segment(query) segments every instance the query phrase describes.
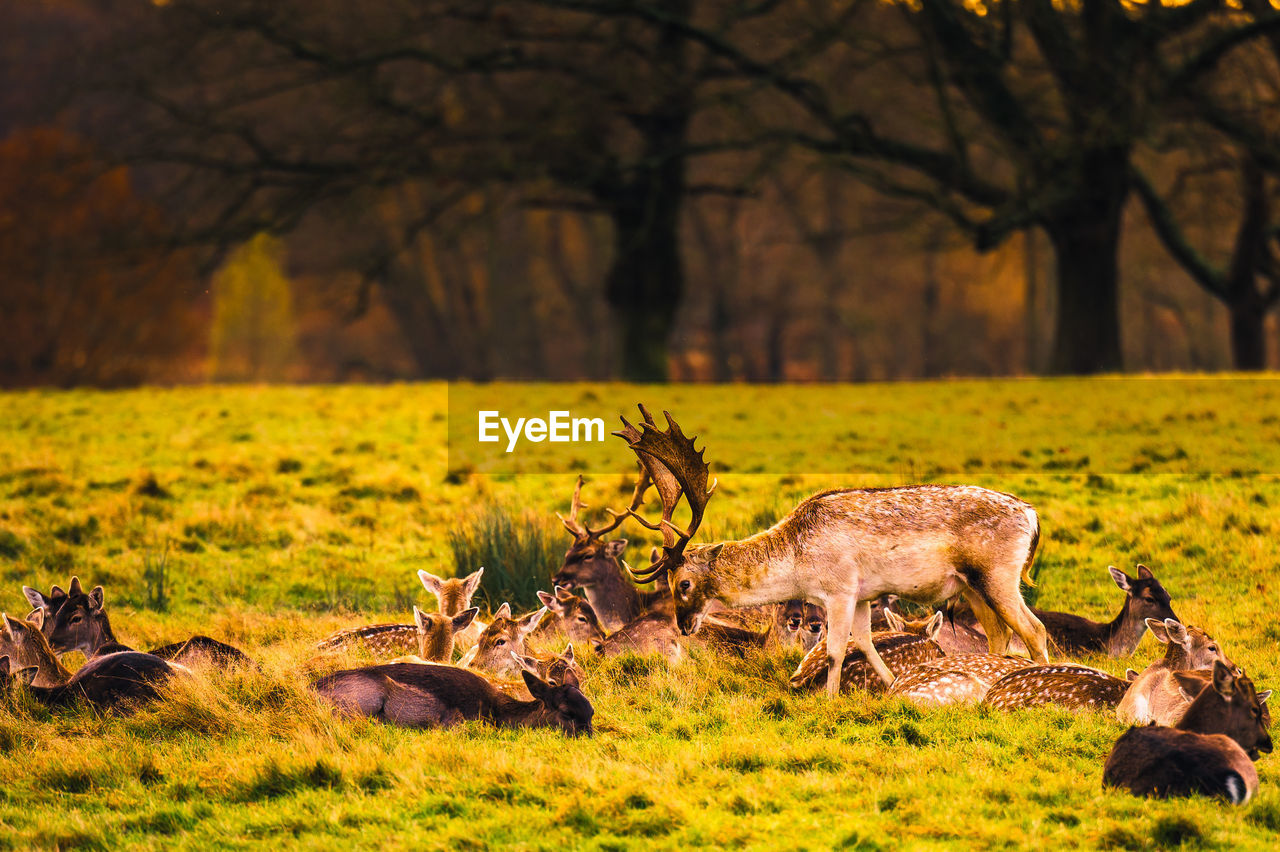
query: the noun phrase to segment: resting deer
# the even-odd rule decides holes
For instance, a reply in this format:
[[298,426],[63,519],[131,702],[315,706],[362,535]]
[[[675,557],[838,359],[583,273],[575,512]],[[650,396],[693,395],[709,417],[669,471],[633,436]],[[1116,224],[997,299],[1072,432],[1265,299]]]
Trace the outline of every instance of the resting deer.
[[[949,621],[945,617],[934,639],[942,649],[945,655],[950,656],[973,654],[985,654],[989,644],[985,636],[965,625]],[[889,630],[911,633],[920,633],[930,619],[910,619],[885,607],[882,618]]]
[[0,653],[8,656],[15,670],[27,667],[34,667],[38,670],[31,682],[38,687],[51,687],[68,683],[73,673],[60,663],[42,632],[44,610],[36,609],[24,620],[13,619],[5,613],[0,616],[2,631],[0,635]]
[[313,682],[312,688],[344,713],[372,718],[393,724],[411,727],[449,727],[466,720],[482,719],[501,727],[536,727],[557,728],[570,735],[592,735],[592,705],[575,685],[553,686],[522,670],[521,675],[533,699],[526,702],[506,695],[484,678],[472,672],[450,666],[401,664],[390,664],[337,672]]
[[563,634],[569,641],[592,647],[605,638],[606,634],[592,606],[587,599],[573,594],[563,586],[556,586],[554,594],[538,590],[537,595],[548,611],[532,634],[532,638],[542,639]]
[[994,683],[984,697],[983,703],[997,709],[1013,709],[1034,707],[1050,704],[1078,710],[1112,710],[1132,685],[1129,681],[1117,678],[1097,669],[1075,664],[1063,663],[1049,666],[1030,666],[1013,671]]
[[575,539],[566,553],[561,567],[552,579],[553,585],[584,589],[585,596],[605,631],[615,632],[658,607],[669,597],[663,578],[659,578],[658,588],[653,591],[641,591],[631,580],[622,558],[627,544],[627,539],[603,540],[605,536],[617,529],[632,511],[639,508],[650,482],[646,468],[642,465],[628,510],[618,513],[608,510],[614,519],[603,527],[590,528],[579,516],[586,507],[581,498],[583,478],[578,476],[568,517],[556,515]]
[[[907,671],[917,664],[942,657],[943,652],[934,639],[941,625],[943,614],[937,613],[925,626],[921,633],[880,632],[873,634],[873,643],[882,658],[894,673]],[[841,690],[857,688],[875,692],[883,691],[884,684],[861,651],[851,647],[844,659],[839,684]],[[818,687],[831,681],[828,663],[830,656],[825,637],[807,654],[790,681],[792,688]]]
[[[481,567],[466,577],[445,579],[420,569],[417,574],[424,588],[436,596],[438,603],[437,609],[440,614],[450,618],[459,615],[471,607],[472,598],[479,588],[485,568]],[[464,651],[474,646],[480,634],[487,625],[478,619],[474,619],[469,626],[454,635],[454,645]]]
[[1157,696],[1167,695],[1169,689],[1178,689],[1172,675],[1175,671],[1211,670],[1217,661],[1234,668],[1233,664],[1213,638],[1199,628],[1184,625],[1177,620],[1169,619],[1162,622],[1152,619],[1146,624],[1156,639],[1167,645],[1165,656],[1149,665],[1138,677],[1119,703],[1115,711],[1120,721],[1132,724],[1146,724],[1153,721],[1152,704]]
[[905,699],[918,706],[933,707],[955,704],[980,702],[986,696],[992,685],[1007,674],[1034,665],[1025,658],[982,653],[947,656],[921,663],[899,673],[888,693]]
[[[473,607],[451,617],[436,613],[427,613],[413,606],[414,623],[412,627],[417,654],[412,661],[447,663],[452,662],[456,636],[469,628],[478,612],[478,608]],[[374,653],[393,652],[402,648],[405,642],[404,625],[396,624],[366,626],[339,631],[317,645],[322,652],[330,652],[357,647],[363,647]]]
[[571,642],[561,654],[548,657],[516,654],[512,653],[519,668],[527,671],[554,686],[567,684],[579,686],[585,678],[585,672],[576,660],[573,646]]
[[[49,606],[36,606],[44,611],[42,631],[57,654],[79,651],[88,659],[99,655],[134,649],[117,641],[104,606],[103,586],[97,586],[88,593],[83,591],[78,577],[72,577],[67,594],[54,597],[59,589],[55,586],[49,598],[38,597],[49,602]],[[254,665],[251,659],[237,648],[206,636],[195,635],[182,642],[165,645],[147,652],[151,655],[176,662],[191,663],[209,661],[225,665],[231,664]],[[27,594],[29,601],[36,605],[37,597]]]
[[1103,785],[1122,788],[1135,795],[1165,798],[1200,794],[1224,798],[1234,804],[1244,804],[1256,793],[1258,781],[1253,761],[1272,749],[1264,706],[1271,691],[1257,693],[1250,679],[1219,661],[1214,662],[1210,686],[1199,693],[1175,728],[1152,726],[1131,728],[1117,740],[1104,766]]
[[[645,572],[632,572],[641,583],[665,573],[674,593],[678,627],[685,635],[697,632],[713,599],[733,608],[800,598],[821,603],[827,611],[827,636],[853,636],[853,647],[863,652],[886,685],[894,676],[871,642],[870,601],[889,592],[926,604],[963,594],[984,624],[992,653],[1004,653],[1012,631],[1022,638],[1037,661],[1048,663],[1045,630],[1021,598],[1019,584],[1028,574],[1039,538],[1039,521],[1032,506],[1012,496],[978,487],[925,485],[880,489],[845,489],[822,492],[807,499],[774,527],[743,540],[689,547],[715,485],[708,487],[708,464],[668,413],[668,430],[660,431],[643,405],[640,429],[623,419],[624,429],[613,434],[623,437],[645,465],[662,500],[662,522],[653,524],[630,512],[644,527],[664,533],[663,553]],[[691,519],[688,528],[678,529],[671,520],[681,495],[690,503]],[[847,643],[829,642],[830,668],[841,671]],[[827,691],[834,696],[840,684],[832,677]]]
[[819,606],[800,600],[789,600],[775,607],[774,619],[768,638],[768,647],[785,648],[798,647],[807,653],[820,641],[825,627],[825,611]]
[[517,619],[512,617],[510,605],[504,602],[479,637],[476,644],[460,661],[460,667],[485,671],[501,677],[517,677],[520,670],[518,664],[513,659],[513,654],[522,655],[527,654],[526,639],[548,611],[546,607]]

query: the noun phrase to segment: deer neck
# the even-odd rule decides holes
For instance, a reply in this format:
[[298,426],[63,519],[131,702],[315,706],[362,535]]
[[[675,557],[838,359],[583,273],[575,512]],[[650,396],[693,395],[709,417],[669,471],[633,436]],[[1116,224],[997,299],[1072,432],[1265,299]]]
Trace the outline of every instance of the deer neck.
[[1109,654],[1114,657],[1128,656],[1135,651],[1147,629],[1144,620],[1131,617],[1131,598],[1127,597],[1119,614],[1110,622],[1105,625],[1106,633],[1106,646]]
[[454,637],[452,633],[446,634],[439,631],[429,634],[419,634],[419,651],[422,658],[429,661],[440,661],[447,662],[451,660],[454,646]]
[[90,639],[91,648],[83,649],[86,658],[90,658],[105,646],[119,644],[111,627],[107,612],[103,609],[95,613],[93,621],[95,628],[94,634]]
[[800,596],[794,556],[790,548],[784,547],[770,535],[772,530],[741,541],[724,543],[715,561],[713,569],[716,579],[717,597],[728,606],[735,607],[779,602]]
[[536,700],[525,701],[514,697],[500,691],[495,691],[496,693],[491,699],[490,717],[494,723],[515,727],[528,727],[537,723],[541,704]]
[[623,573],[623,569],[619,564],[616,571],[603,572],[601,580],[585,588],[585,597],[591,605],[597,616],[608,630],[616,630],[641,614],[641,597],[635,586]]
[[1217,733],[1222,731],[1222,722],[1228,708],[1210,683],[1190,705],[1175,727],[1178,729],[1200,733]]
[[32,686],[38,688],[54,688],[67,683],[72,678],[72,672],[62,665],[47,644],[37,640],[24,643],[18,656],[19,667],[36,666],[38,670],[36,676],[32,682]]

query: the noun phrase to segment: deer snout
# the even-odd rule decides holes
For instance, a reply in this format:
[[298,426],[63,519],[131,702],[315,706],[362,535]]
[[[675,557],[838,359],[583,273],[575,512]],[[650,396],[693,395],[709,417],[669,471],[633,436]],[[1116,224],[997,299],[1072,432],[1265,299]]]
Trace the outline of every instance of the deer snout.
[[1252,760],[1257,760],[1261,753],[1272,753],[1272,742],[1269,733],[1264,732],[1258,742],[1254,751],[1250,756]]

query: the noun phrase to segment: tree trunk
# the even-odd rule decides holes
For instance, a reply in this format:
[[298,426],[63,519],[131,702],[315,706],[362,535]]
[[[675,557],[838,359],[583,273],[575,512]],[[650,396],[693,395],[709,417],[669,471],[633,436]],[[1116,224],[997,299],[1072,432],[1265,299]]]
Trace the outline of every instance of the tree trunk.
[[1044,223],[1055,253],[1057,305],[1050,373],[1085,375],[1122,370],[1119,310],[1119,278],[1118,261],[1123,209],[1128,192],[1127,170],[1128,152],[1107,152],[1087,154],[1081,159],[1082,180],[1077,183],[1088,193],[1067,201]]
[[1240,371],[1257,371],[1266,369],[1267,360],[1265,326],[1267,312],[1258,299],[1243,299],[1228,305],[1230,320],[1230,337],[1233,365],[1234,369]]

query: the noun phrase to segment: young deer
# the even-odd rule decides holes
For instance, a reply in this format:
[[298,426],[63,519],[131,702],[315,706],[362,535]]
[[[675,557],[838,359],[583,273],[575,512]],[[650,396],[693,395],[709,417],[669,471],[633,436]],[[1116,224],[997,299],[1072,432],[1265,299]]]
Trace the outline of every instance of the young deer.
[[373,718],[393,724],[411,727],[449,727],[466,720],[482,719],[501,727],[538,727],[557,728],[572,736],[593,734],[593,707],[576,685],[553,686],[526,671],[520,673],[533,700],[522,701],[505,694],[484,678],[472,672],[450,666],[401,664],[390,664],[337,672],[315,681],[311,688],[346,714]]
[[521,669],[514,661],[511,654],[526,655],[526,639],[547,613],[546,607],[519,618],[513,618],[509,604],[504,602],[480,636],[476,644],[462,659],[459,664],[463,668],[481,670],[502,677],[516,677]]
[[[942,657],[943,652],[934,639],[941,625],[943,614],[937,613],[926,625],[922,633],[879,632],[873,635],[873,642],[879,654],[893,672],[904,672],[918,664]],[[850,646],[844,659],[838,686],[842,690],[857,688],[875,692],[884,691],[885,685],[874,668],[850,639]],[[818,687],[831,682],[827,641],[824,637],[805,657],[789,682],[793,688]]]
[[[665,572],[674,592],[678,627],[685,635],[697,632],[713,599],[733,608],[800,598],[819,602],[826,608],[828,637],[853,636],[853,647],[862,652],[887,686],[894,676],[872,644],[869,601],[889,592],[926,603],[963,595],[986,627],[991,652],[1004,653],[1012,631],[1022,638],[1037,661],[1048,663],[1045,630],[1022,600],[1019,584],[1027,575],[1039,538],[1039,521],[1032,506],[1009,495],[977,487],[927,485],[880,489],[845,489],[822,492],[807,499],[774,527],[744,540],[689,547],[715,485],[708,487],[709,466],[668,413],[666,431],[659,430],[648,411],[640,407],[644,419],[639,429],[623,419],[624,429],[618,432],[644,463],[662,499],[662,522],[653,524],[630,512],[644,527],[664,533],[663,554],[644,572],[632,572],[643,583]],[[671,522],[681,495],[690,503],[691,522],[684,530]],[[827,644],[832,669],[842,670],[847,644],[838,640]],[[836,694],[840,684],[832,677],[827,692]]]
[[642,464],[631,502],[626,512],[617,513],[607,509],[614,519],[603,527],[592,528],[579,519],[580,512],[587,507],[581,500],[583,477],[578,477],[568,517],[556,515],[575,539],[566,553],[561,567],[552,579],[553,585],[584,589],[584,594],[604,629],[613,633],[650,612],[663,597],[670,599],[662,582],[655,591],[642,591],[633,584],[622,559],[627,543],[627,539],[603,540],[605,536],[617,529],[633,510],[638,509],[650,484],[647,471]]
[[[55,597],[59,589],[55,586],[49,598],[50,607],[37,607],[44,610],[42,631],[57,654],[79,650],[88,659],[101,654],[135,650],[117,641],[104,607],[104,589],[99,585],[86,594],[77,577],[72,577],[67,594]],[[223,665],[253,665],[252,661],[237,648],[204,635],[195,635],[181,642],[162,646],[145,653],[167,660],[184,663],[211,662]],[[27,597],[34,604],[33,595]]]
[[976,703],[983,700],[993,684],[1009,673],[1031,666],[1031,662],[1025,658],[978,653],[944,657],[922,663],[900,672],[888,694],[901,697],[919,706],[933,707],[964,703]]
[[1224,798],[1234,804],[1244,804],[1256,793],[1258,778],[1252,761],[1272,749],[1264,706],[1271,692],[1257,693],[1250,679],[1218,661],[1212,666],[1211,685],[1200,692],[1176,727],[1132,727],[1116,741],[1104,767],[1103,786],[1122,788],[1137,796],[1178,797],[1200,794]]
[[[974,654],[986,654],[988,646],[987,638],[973,629],[962,624],[947,621],[944,616],[942,624],[937,633],[935,640],[947,656]],[[888,629],[896,632],[921,633],[929,619],[909,619],[886,607],[883,611],[882,617]]]
[[604,639],[606,635],[591,604],[585,598],[574,595],[565,586],[556,586],[554,594],[538,591],[537,596],[549,611],[532,634],[533,638],[544,639],[563,634],[570,642],[593,646]]
[[1131,685],[1129,681],[1117,678],[1099,670],[1078,664],[1063,663],[1049,666],[1031,666],[1013,671],[994,683],[984,697],[983,703],[997,709],[1016,709],[1052,704],[1072,709],[1087,710],[1105,709],[1109,711],[1117,705]]
[[1178,689],[1172,675],[1175,671],[1211,670],[1217,661],[1234,668],[1233,664],[1213,638],[1199,628],[1186,626],[1174,619],[1167,619],[1163,622],[1152,619],[1146,624],[1156,639],[1167,646],[1165,656],[1155,661],[1142,671],[1117,706],[1116,713],[1120,721],[1132,724],[1146,724],[1153,721],[1152,705],[1157,696],[1166,695],[1169,689]]
[[793,599],[776,606],[773,623],[770,630],[766,647],[784,648],[799,647],[807,654],[820,641],[825,627],[825,612],[822,607],[797,599]]
[[684,648],[673,617],[669,612],[655,611],[635,619],[594,645],[595,651],[606,658],[630,653],[643,655],[659,653],[671,662],[675,662],[683,658]]
[[565,684],[579,686],[585,678],[585,673],[576,660],[573,646],[571,642],[561,654],[549,657],[512,654],[518,666],[554,686]]
[[[424,588],[436,596],[438,603],[437,611],[442,615],[449,618],[459,615],[471,607],[472,598],[479,588],[485,568],[481,567],[466,577],[445,579],[420,569],[417,574]],[[465,651],[474,646],[480,634],[486,626],[481,620],[475,618],[469,626],[454,635],[455,646]]]

